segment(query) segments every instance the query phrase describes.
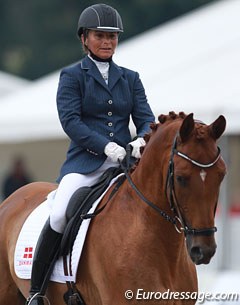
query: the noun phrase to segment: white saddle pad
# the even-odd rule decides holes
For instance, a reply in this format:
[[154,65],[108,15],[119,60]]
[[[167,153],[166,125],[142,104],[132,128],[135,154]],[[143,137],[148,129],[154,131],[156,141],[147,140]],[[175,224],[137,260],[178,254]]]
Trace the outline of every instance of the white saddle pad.
[[[55,190],[48,195],[48,199],[38,206],[29,216],[25,222],[22,228],[18,238],[15,250],[14,260],[14,264],[15,272],[18,277],[22,279],[31,279],[31,273],[33,257],[38,238],[45,223],[49,216],[50,211],[51,207],[51,199],[55,197]],[[82,221],[81,225],[73,247],[71,265],[73,276],[64,276],[63,261],[61,256],[56,263],[50,280],[55,282],[64,283],[67,281],[76,281],[76,277],[78,265],[83,247],[89,225],[91,219],[87,219]],[[110,187],[116,180],[119,176],[113,179],[105,192],[101,196],[93,205],[89,212],[90,213],[94,212],[98,204]]]

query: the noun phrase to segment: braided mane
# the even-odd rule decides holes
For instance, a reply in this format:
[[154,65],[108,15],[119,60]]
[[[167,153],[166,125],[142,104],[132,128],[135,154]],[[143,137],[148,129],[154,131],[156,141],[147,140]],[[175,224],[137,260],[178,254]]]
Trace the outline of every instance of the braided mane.
[[[183,119],[187,116],[184,112],[179,112],[179,114],[177,114],[173,111],[172,111],[167,115],[162,114],[158,116],[158,123],[151,123],[150,125],[151,131],[148,133],[144,135],[144,140],[146,141],[146,145],[148,143],[152,135],[155,133],[159,126],[169,121],[173,121],[180,118]],[[137,166],[140,160],[141,159],[138,159],[131,169],[131,172],[133,172]],[[146,147],[141,147],[140,150],[141,155]]]
[[[159,123],[153,123],[150,125],[151,131],[143,137],[147,144],[152,135],[158,128],[158,127],[167,122],[172,121],[173,121],[180,118],[180,119],[184,120],[186,117],[188,115],[183,112],[179,112],[177,115],[174,111],[170,111],[168,115],[162,114],[158,116],[158,119]],[[194,130],[194,134],[196,138],[196,139],[201,140],[205,139],[208,134],[207,129],[205,124],[200,121],[196,121],[195,129]],[[142,149],[141,153],[143,151]]]
[[[173,111],[170,111],[168,115],[162,114],[158,116],[158,119],[159,123],[153,123],[150,125],[151,131],[143,137],[147,144],[149,140],[153,133],[157,130],[159,126],[169,121],[173,121],[180,118],[183,119],[187,116],[184,112],[179,112],[179,114],[177,114]],[[141,152],[142,153],[143,149]]]

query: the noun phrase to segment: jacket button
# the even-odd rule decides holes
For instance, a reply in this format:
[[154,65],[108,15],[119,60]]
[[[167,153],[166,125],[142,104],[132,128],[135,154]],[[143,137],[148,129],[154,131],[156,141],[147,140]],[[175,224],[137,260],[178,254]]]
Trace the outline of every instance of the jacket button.
[[112,104],[114,102],[112,100],[108,100],[108,104]]
[[112,127],[113,123],[111,122],[109,122],[108,125],[110,127]]
[[108,112],[108,116],[112,116],[112,112]]
[[109,136],[112,137],[115,135],[111,132],[110,134],[109,132]]

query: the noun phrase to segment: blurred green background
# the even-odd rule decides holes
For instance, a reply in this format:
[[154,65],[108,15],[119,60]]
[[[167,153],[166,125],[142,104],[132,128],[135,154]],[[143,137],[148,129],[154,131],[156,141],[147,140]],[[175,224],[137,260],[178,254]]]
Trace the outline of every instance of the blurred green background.
[[[0,0],[0,35],[1,39],[0,44],[0,70],[8,72],[29,79],[36,79],[42,76],[80,59],[83,54],[81,46],[76,36],[76,29],[79,16],[82,10],[88,6],[100,2],[96,1],[78,0],[59,1],[55,0],[26,0],[22,1],[16,0]],[[208,3],[213,2],[218,0],[123,0],[119,1],[110,0],[103,2],[112,6],[118,10],[122,17],[125,31],[120,38],[120,42],[140,33],[152,28]],[[149,52],[154,53],[154,40],[149,47]]]

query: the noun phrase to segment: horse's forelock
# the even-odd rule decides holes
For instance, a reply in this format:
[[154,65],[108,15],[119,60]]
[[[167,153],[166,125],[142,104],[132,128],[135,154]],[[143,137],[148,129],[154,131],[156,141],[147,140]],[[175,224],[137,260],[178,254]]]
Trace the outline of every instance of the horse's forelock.
[[209,135],[207,131],[207,127],[206,125],[196,124],[195,129],[195,133],[196,139],[201,140],[207,139],[205,138]]

